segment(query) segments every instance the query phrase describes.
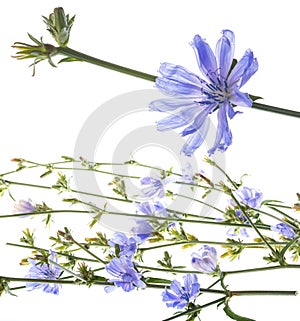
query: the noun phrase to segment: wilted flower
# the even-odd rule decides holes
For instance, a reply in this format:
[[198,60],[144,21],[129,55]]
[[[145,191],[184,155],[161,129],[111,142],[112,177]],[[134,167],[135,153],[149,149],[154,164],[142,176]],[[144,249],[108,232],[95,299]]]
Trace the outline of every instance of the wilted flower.
[[[36,260],[28,260],[32,265],[29,271],[29,274],[26,275],[27,278],[39,279],[44,280],[55,280],[59,279],[62,269],[50,262],[46,263],[39,264]],[[45,292],[54,294],[58,296],[61,285],[56,283],[48,283],[30,282],[26,282],[26,288],[30,291],[37,289],[41,289]],[[50,251],[50,260],[57,262],[57,255]]]
[[135,238],[131,237],[128,238],[125,233],[120,232],[116,232],[113,236],[108,242],[108,243],[111,247],[115,247],[115,244],[119,246],[120,251],[119,255],[121,256],[123,255],[130,258],[134,255],[137,249],[137,241]]
[[34,212],[36,209],[35,205],[33,204],[32,200],[28,199],[28,201],[24,200],[19,200],[19,202],[14,204],[14,212],[21,213],[27,213]]
[[285,237],[289,239],[291,239],[297,236],[298,235],[294,232],[293,228],[288,225],[284,223],[280,223],[275,226],[271,226],[271,230],[275,232],[277,232],[281,234]]
[[199,295],[200,291],[200,284],[198,283],[197,274],[188,274],[183,277],[184,281],[184,285],[183,286],[176,280],[171,281],[170,290],[166,289],[164,291],[162,294],[163,298],[163,302],[166,302],[167,307],[171,307],[181,309],[185,307],[189,303],[193,301]]
[[192,255],[192,260],[191,262],[193,267],[197,270],[201,272],[208,273],[212,273],[216,271],[217,267],[217,252],[215,248],[207,245],[205,245],[200,248],[198,252],[193,252]]
[[[117,278],[109,279],[109,282],[113,282],[116,287],[121,287],[124,291],[128,292],[132,291],[136,287],[141,288],[145,288],[146,284],[141,280],[142,274],[137,272],[135,268],[133,263],[129,259],[124,256],[119,257],[121,258],[113,258],[105,267],[107,272]],[[109,286],[105,287],[105,291],[108,292],[112,291],[115,287]]]
[[[263,193],[256,189],[243,186],[234,192],[234,194],[238,199],[240,201],[244,204],[252,208],[254,208],[258,209],[261,205],[262,200],[263,196]],[[231,200],[231,204],[234,206],[236,206],[234,200]]]
[[216,150],[225,151],[232,142],[232,134],[228,125],[228,118],[231,119],[238,113],[234,111],[233,106],[236,105],[247,107],[252,107],[252,101],[248,94],[240,92],[240,89],[258,69],[258,63],[251,50],[247,50],[239,62],[233,61],[235,42],[235,37],[233,32],[229,30],[223,30],[222,35],[216,46],[215,55],[205,40],[198,35],[195,36],[192,43],[198,63],[199,68],[206,80],[203,79],[181,66],[168,63],[163,63],[159,70],[161,77],[156,78],[156,87],[164,93],[174,98],[153,101],[150,105],[150,110],[169,113],[171,115],[157,122],[158,131],[166,131],[182,127],[186,127],[181,133],[182,136],[189,136],[182,149],[183,154],[191,156],[198,147],[202,144],[206,137],[210,124],[208,116],[217,110],[218,126],[214,144],[207,152],[212,155]]

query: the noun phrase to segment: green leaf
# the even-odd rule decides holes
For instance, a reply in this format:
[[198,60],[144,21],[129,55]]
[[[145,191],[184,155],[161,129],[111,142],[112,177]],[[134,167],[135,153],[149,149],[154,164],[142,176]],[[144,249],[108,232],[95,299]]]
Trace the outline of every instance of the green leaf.
[[64,58],[59,61],[58,64],[65,62],[70,62],[79,61],[83,61],[77,58],[69,57],[66,58]]
[[247,318],[239,315],[233,312],[230,307],[229,307],[227,303],[223,309],[227,316],[234,320],[239,321],[256,321],[253,319]]
[[172,282],[169,280],[159,278],[147,277],[146,280],[147,284],[149,281],[149,283],[162,284],[169,284]]

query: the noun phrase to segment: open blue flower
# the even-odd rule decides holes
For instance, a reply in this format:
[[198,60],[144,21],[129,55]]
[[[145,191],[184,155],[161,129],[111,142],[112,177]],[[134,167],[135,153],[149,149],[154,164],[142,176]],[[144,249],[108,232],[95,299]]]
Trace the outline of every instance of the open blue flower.
[[200,291],[200,284],[198,283],[197,274],[188,274],[183,277],[184,281],[184,285],[182,286],[179,281],[175,280],[171,281],[170,290],[166,289],[164,291],[162,294],[163,298],[163,302],[166,302],[167,307],[171,307],[181,309],[185,307],[189,303],[193,301],[199,295]]
[[181,136],[189,136],[181,151],[187,156],[191,156],[195,151],[202,144],[206,137],[210,124],[208,116],[217,110],[218,125],[214,144],[208,151],[209,155],[213,154],[216,150],[225,151],[232,142],[232,134],[228,124],[228,118],[231,119],[238,113],[232,108],[236,105],[247,107],[252,107],[252,101],[248,94],[240,92],[240,89],[258,69],[258,63],[251,50],[248,49],[240,60],[232,69],[235,44],[235,37],[233,32],[229,30],[223,30],[222,35],[216,46],[215,55],[205,40],[198,35],[195,36],[192,43],[198,63],[199,68],[205,79],[203,79],[181,66],[168,63],[162,63],[159,70],[161,77],[156,78],[156,87],[165,94],[174,97],[167,99],[162,99],[151,102],[150,106],[150,110],[169,113],[171,115],[157,122],[158,130],[165,131],[185,127],[181,134]]
[[280,223],[275,226],[271,226],[271,230],[275,232],[277,232],[281,234],[285,237],[289,239],[295,238],[298,235],[294,232],[293,228],[288,225],[284,223]]
[[131,231],[135,236],[138,239],[139,243],[144,243],[155,231],[154,227],[146,220],[136,220],[136,224],[131,230]]
[[148,176],[141,179],[140,182],[142,186],[142,195],[148,198],[157,198],[155,197],[161,198],[165,197],[165,187],[166,185],[175,181],[175,178],[171,176],[167,176],[166,178],[161,178],[157,176]]
[[[263,196],[262,192],[256,189],[244,186],[237,189],[239,190],[234,191],[234,195],[237,197],[238,201],[240,201],[244,204],[252,208],[256,209],[260,208]],[[234,200],[230,200],[231,205],[236,206]]]
[[[47,265],[46,263],[40,264],[35,260],[28,260],[32,265],[29,271],[29,274],[26,275],[27,278],[46,280],[57,280],[62,272],[61,268],[55,265],[50,262]],[[45,292],[54,294],[58,296],[61,285],[60,284],[52,283],[26,282],[26,288],[30,291],[37,289],[41,289]],[[57,255],[50,251],[50,260],[57,262]]]
[[[105,267],[108,273],[115,277],[115,278],[108,280],[111,282],[117,287],[121,287],[125,292],[130,292],[136,287],[141,288],[145,288],[146,284],[141,280],[142,274],[137,272],[131,260],[124,256],[119,257],[121,258],[113,258]],[[105,291],[108,292],[112,291],[115,287],[109,286],[105,287]]]
[[194,268],[199,271],[205,273],[212,273],[216,271],[217,267],[217,252],[215,248],[207,245],[203,245],[199,250],[198,252],[193,252],[192,255],[192,259],[191,263]]
[[121,232],[115,232],[113,236],[108,242],[108,243],[111,247],[115,247],[115,245],[118,245],[120,250],[120,256],[124,255],[125,256],[131,258],[135,253],[137,249],[137,241],[134,237],[130,237],[128,238],[126,234]]

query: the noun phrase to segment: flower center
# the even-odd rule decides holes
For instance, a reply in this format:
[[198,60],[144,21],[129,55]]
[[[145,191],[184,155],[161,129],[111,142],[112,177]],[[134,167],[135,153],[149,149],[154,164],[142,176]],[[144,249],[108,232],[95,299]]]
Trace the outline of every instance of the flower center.
[[231,90],[230,89],[225,78],[225,80],[218,78],[217,76],[216,81],[210,83],[206,83],[204,87],[203,88],[203,93],[207,98],[208,99],[203,102],[208,103],[223,103],[226,99],[230,99]]

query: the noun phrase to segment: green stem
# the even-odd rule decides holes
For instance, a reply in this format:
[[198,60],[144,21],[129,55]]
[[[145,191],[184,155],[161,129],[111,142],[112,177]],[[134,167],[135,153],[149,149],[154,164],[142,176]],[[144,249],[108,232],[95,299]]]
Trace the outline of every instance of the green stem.
[[280,262],[281,262],[281,258],[278,254],[269,243],[262,234],[257,227],[252,221],[250,217],[243,207],[238,201],[236,197],[235,197],[233,193],[231,193],[231,196],[234,201],[242,212],[243,214],[247,219],[247,220],[249,223],[260,237],[266,245],[271,251],[275,257],[277,257]]
[[[97,194],[81,191],[74,190],[74,189],[67,190],[73,193],[87,195],[102,198],[119,201],[123,202],[132,203],[132,201],[127,199],[123,199],[114,197]],[[40,185],[34,184],[25,183],[12,181],[6,180],[3,181],[6,183],[12,185],[24,186],[29,187],[39,188],[44,189],[53,190],[53,187],[51,186]]]
[[261,290],[248,290],[244,291],[230,291],[230,296],[243,296],[266,295],[272,295],[289,296],[295,296],[299,293],[296,291],[279,291]]
[[252,107],[253,108],[257,109],[271,112],[285,115],[295,117],[300,118],[300,112],[292,110],[286,109],[281,108],[264,104],[253,102]]
[[[99,262],[99,260],[97,259],[93,259],[85,258],[73,255],[73,254],[71,255],[64,253],[53,251],[55,253],[61,256],[69,258],[71,257],[72,259],[85,261],[92,262]],[[45,249],[40,247],[25,245],[21,244],[9,243],[9,242],[5,245],[17,247],[34,250],[41,251],[48,251]],[[73,252],[77,251],[77,249],[75,250],[69,250],[69,252]],[[88,244],[82,244],[83,246]]]
[[122,66],[109,62],[90,56],[77,51],[67,47],[59,47],[55,49],[57,49],[57,53],[62,55],[90,63],[99,66],[112,70],[129,75],[139,78],[141,78],[152,82],[156,82],[155,81],[157,77],[153,75]]
[[222,272],[226,277],[226,275],[235,274],[247,273],[258,272],[274,270],[283,269],[299,269],[300,267],[300,265],[293,264],[289,264],[287,265],[283,265],[273,266],[263,267],[248,269],[239,270],[229,271],[224,271]]

